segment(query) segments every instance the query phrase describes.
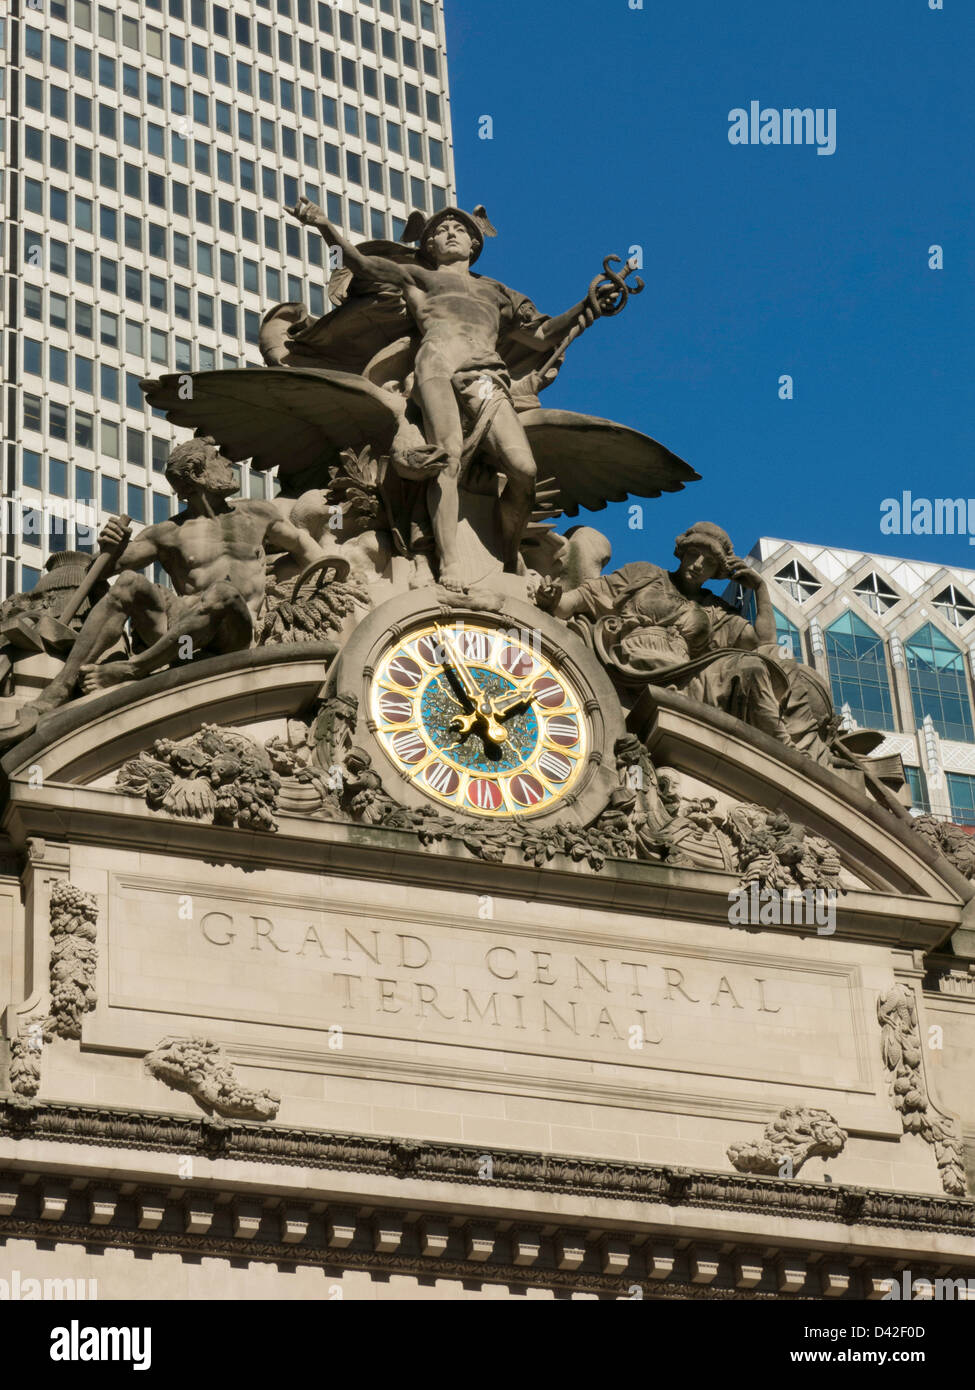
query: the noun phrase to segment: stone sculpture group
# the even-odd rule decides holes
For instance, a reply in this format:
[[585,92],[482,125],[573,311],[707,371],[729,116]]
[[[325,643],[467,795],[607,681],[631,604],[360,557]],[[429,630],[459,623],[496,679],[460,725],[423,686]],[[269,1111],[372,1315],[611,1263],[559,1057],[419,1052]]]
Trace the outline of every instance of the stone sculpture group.
[[[701,521],[678,537],[671,571],[646,560],[606,573],[610,542],[590,526],[555,530],[557,519],[631,497],[658,497],[699,478],[693,469],[653,439],[621,424],[540,406],[538,394],[555,380],[570,345],[599,318],[617,314],[644,285],[611,256],[583,299],[555,318],[543,315],[527,297],[471,269],[495,231],[483,207],[411,216],[402,243],[353,244],[306,198],[288,212],[335,247],[329,313],[314,321],[299,304],[277,305],[265,316],[260,336],[266,367],[168,376],[141,383],[149,403],[196,435],[173,450],[166,474],[182,506],[175,517],[133,533],[126,517],[110,520],[100,533],[98,558],[55,556],[41,594],[13,596],[0,609],[10,721],[0,732],[5,748],[26,737],[65,703],[182,664],[254,647],[332,641],[337,651],[368,615],[402,594],[433,595],[445,615],[458,605],[503,615],[512,601],[529,602],[578,638],[609,675],[624,716],[654,689],[666,689],[731,716],[866,787],[896,815],[904,812],[890,786],[871,774],[866,754],[880,739],[859,733],[855,750],[844,742],[826,683],[811,669],[779,651],[768,589],[718,525]],[[346,806],[354,783],[358,818],[388,823],[396,808],[363,750],[342,749]],[[280,490],[273,500],[235,499],[234,461],[276,474]],[[634,840],[635,794],[622,785],[603,813]],[[754,622],[703,586],[726,579],[754,595]],[[639,837],[660,846],[665,815],[645,817]],[[53,587],[70,559],[78,585]],[[144,571],[158,565],[169,581],[155,584]],[[483,737],[474,711],[466,727]]]

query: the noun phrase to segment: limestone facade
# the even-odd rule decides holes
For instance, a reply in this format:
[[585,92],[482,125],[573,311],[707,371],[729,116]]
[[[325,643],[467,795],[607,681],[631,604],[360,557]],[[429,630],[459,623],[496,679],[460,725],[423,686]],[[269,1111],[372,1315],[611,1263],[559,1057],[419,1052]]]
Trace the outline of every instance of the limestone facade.
[[116,786],[121,765],[160,738],[179,739],[209,722],[265,743],[320,695],[326,663],[312,645],[272,664],[241,652],[74,703],[45,734],[8,754],[0,907],[0,1230],[0,1262],[19,1277],[96,1279],[99,1298],[468,1297],[879,1297],[905,1267],[917,1277],[975,1277],[972,1151],[975,996],[938,989],[942,976],[965,977],[973,889],[929,844],[836,776],[732,719],[663,691],[629,726],[691,792],[781,811],[830,843],[841,863],[834,930],[805,923],[735,925],[729,915],[737,870],[610,857],[600,870],[558,855],[541,868],[513,850],[488,863],[451,836],[423,844],[415,832],[277,812],[275,832],[175,816]]

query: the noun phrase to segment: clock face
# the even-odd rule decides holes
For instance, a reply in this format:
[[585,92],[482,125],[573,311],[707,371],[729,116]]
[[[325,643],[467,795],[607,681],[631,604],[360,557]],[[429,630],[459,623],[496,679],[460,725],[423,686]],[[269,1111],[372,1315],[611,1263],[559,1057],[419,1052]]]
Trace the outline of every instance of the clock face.
[[492,817],[522,816],[546,811],[569,791],[585,764],[589,739],[581,702],[567,674],[555,668],[526,638],[487,624],[467,623],[449,626],[426,624],[391,647],[379,661],[371,690],[371,711],[380,744],[395,766],[429,797],[463,814]]

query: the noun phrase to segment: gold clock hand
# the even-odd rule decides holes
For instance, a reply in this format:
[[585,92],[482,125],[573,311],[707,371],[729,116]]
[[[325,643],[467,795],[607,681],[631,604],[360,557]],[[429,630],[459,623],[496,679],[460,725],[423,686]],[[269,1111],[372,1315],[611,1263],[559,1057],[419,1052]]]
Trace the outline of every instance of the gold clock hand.
[[533,691],[516,690],[507,694],[492,698],[493,708],[495,714],[502,719],[506,719],[528,707],[536,697]]
[[451,722],[451,727],[455,727],[464,736],[477,724],[482,727],[484,737],[499,746],[507,741],[507,734],[502,724],[498,723],[494,716],[493,698],[477,684],[448,633],[437,625],[437,635],[448,660],[443,662],[445,667],[453,670],[460,681],[464,694],[472,708],[468,714],[456,717]]
[[482,697],[481,689],[470,673],[448,633],[437,625],[437,635],[442,651],[446,653],[447,661],[441,659],[445,669],[453,670],[461,685],[464,696],[476,711]]

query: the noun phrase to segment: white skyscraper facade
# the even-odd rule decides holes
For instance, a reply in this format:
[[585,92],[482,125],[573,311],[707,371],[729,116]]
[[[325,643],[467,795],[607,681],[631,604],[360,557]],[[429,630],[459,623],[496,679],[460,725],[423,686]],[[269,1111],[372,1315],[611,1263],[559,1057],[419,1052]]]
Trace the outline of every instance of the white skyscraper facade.
[[[138,380],[171,372],[261,365],[257,334],[264,312],[279,302],[301,301],[315,316],[327,310],[328,250],[318,233],[301,227],[283,210],[305,194],[355,241],[399,237],[411,209],[434,211],[455,201],[442,8],[425,0],[324,3],[307,0],[127,0],[104,6],[93,0],[11,0],[0,30],[4,68],[0,99],[3,176],[3,473],[5,500],[1,596],[33,588],[53,553],[94,548],[94,529],[110,515],[126,512],[137,526],[167,517],[177,508],[162,471],[173,444],[188,436],[146,405]],[[262,497],[275,483],[241,465],[241,493]]]

